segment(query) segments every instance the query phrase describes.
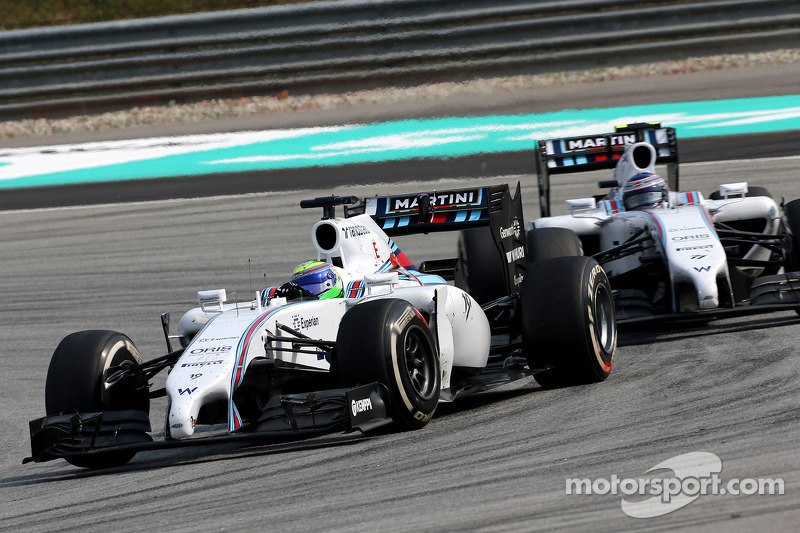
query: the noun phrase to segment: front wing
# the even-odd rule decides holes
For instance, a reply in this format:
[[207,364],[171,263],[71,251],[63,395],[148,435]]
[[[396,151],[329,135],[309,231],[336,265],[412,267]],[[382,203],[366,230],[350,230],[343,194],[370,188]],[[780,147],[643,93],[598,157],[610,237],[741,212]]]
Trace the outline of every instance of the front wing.
[[130,410],[52,415],[30,421],[31,456],[24,459],[22,463],[41,462],[62,458],[102,454],[176,448],[239,441],[264,441],[299,438],[338,431],[349,433],[356,430],[364,432],[389,424],[392,420],[388,415],[389,393],[385,386],[378,382],[350,389],[339,389],[277,396],[268,402],[257,421],[234,433],[177,440],[173,439],[153,440],[149,433],[150,423],[147,412]]
[[638,312],[634,309],[627,309],[617,302],[616,317],[617,324],[621,326],[635,326],[661,322],[680,323],[699,322],[717,319],[784,311],[792,311],[800,313],[800,272],[791,272],[786,274],[767,276],[757,278],[753,285],[749,299],[732,307],[722,307],[714,309],[681,312],[677,313],[647,313]]

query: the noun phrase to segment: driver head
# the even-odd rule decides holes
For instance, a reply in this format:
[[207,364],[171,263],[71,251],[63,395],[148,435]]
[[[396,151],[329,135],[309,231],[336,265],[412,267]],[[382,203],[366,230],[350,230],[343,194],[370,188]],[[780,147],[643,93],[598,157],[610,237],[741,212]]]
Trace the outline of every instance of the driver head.
[[343,283],[341,278],[332,265],[326,262],[314,260],[309,260],[297,266],[293,272],[291,280],[294,283],[317,295],[319,299],[335,298],[340,296],[343,292]]
[[631,177],[624,186],[622,191],[623,203],[626,210],[634,210],[655,207],[667,200],[668,190],[665,180],[656,174],[648,172],[644,172]]

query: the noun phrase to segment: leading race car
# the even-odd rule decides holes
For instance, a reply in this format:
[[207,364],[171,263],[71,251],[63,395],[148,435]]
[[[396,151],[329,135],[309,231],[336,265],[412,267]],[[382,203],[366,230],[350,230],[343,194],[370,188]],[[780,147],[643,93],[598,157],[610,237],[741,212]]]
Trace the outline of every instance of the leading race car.
[[[655,124],[636,124],[605,134],[539,141],[537,152],[542,217],[531,222],[527,237],[530,254],[537,246],[550,250],[557,245],[562,253],[591,255],[605,268],[613,289],[619,324],[669,320],[706,320],[718,317],[800,308],[800,199],[778,206],[766,189],[743,182],[723,184],[706,198],[700,191],[679,192],[677,143],[674,129]],[[613,179],[599,182],[602,188],[611,188],[607,194],[566,201],[568,215],[550,216],[550,176],[614,167]],[[666,164],[666,180],[656,173],[655,164]]]
[[[421,428],[431,419],[439,403],[532,374],[545,387],[598,382],[610,375],[616,348],[616,331],[611,290],[603,269],[592,258],[575,256],[528,262],[522,234],[523,218],[518,186],[513,198],[505,185],[439,192],[366,198],[330,196],[301,202],[303,208],[323,208],[323,218],[310,229],[318,260],[301,264],[288,283],[260,291],[247,303],[228,302],[225,290],[199,291],[199,305],[182,316],[177,335],[169,335],[169,316],[161,315],[169,354],[144,362],[130,338],[114,331],[92,330],[70,334],[56,348],[49,367],[45,389],[46,416],[30,422],[32,455],[24,461],[44,461],[60,458],[82,467],[106,467],[127,463],[138,451],[236,439],[256,439],[339,430],[369,430],[393,422],[401,429]],[[504,294],[482,306],[464,290],[446,282],[464,277],[456,259],[427,261],[417,269],[392,240],[395,235],[487,226],[494,238],[482,253],[494,256],[504,264],[498,275]],[[149,400],[163,396],[167,397],[164,438],[155,441],[150,433]],[[164,389],[150,391],[150,380],[157,372],[169,369]],[[336,206],[342,206],[345,217],[336,217]],[[177,339],[182,347],[173,351],[171,342]],[[199,426],[209,426],[213,431],[196,431]]]

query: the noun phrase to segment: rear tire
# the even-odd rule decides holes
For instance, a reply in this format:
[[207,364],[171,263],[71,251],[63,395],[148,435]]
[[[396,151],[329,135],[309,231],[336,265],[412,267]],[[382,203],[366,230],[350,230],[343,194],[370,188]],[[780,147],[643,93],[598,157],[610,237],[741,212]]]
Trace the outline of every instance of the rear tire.
[[536,228],[531,230],[526,233],[526,254],[528,263],[536,262],[558,257],[571,256],[579,256],[583,255],[580,240],[575,232],[565,228],[550,227],[546,228]]
[[800,198],[787,203],[784,207],[784,222],[788,231],[791,236],[790,244],[791,248],[789,252],[788,263],[786,270],[791,271],[800,271]]
[[616,349],[617,332],[611,288],[606,274],[594,259],[582,256],[553,258],[529,264],[522,286],[520,311],[523,344],[530,369],[549,368],[534,375],[537,382],[546,388],[592,383],[605,380],[611,372]]
[[337,339],[336,369],[343,386],[351,387],[379,381],[388,388],[390,396],[389,414],[402,429],[417,429],[426,425],[435,412],[440,395],[441,379],[439,357],[431,331],[417,310],[406,301],[397,299],[378,299],[358,304],[345,314],[340,324]]
[[456,279],[456,285],[469,294],[480,304],[486,303],[504,296],[506,292],[504,281],[506,276],[506,267],[498,250],[489,227],[461,230],[457,245],[459,264],[459,270]]
[[[54,352],[48,370],[45,388],[46,415],[125,410],[140,410],[149,413],[149,394],[146,388],[138,390],[129,383],[122,381],[110,386],[105,383],[106,374],[109,368],[126,364],[142,364],[142,359],[134,344],[127,336],[113,331],[99,330],[88,330],[70,334],[62,340]],[[90,468],[103,468],[122,465],[134,458],[135,452],[92,453],[84,457],[70,457],[65,460],[76,466]]]

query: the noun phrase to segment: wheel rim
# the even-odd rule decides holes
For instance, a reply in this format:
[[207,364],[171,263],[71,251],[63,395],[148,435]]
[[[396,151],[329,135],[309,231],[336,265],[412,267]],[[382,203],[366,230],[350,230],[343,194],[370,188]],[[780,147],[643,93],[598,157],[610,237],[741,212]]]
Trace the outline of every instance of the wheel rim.
[[416,326],[407,330],[404,340],[404,351],[407,377],[413,389],[422,400],[432,399],[436,392],[436,373],[435,354],[423,330]]
[[595,294],[595,329],[597,337],[603,352],[603,359],[607,360],[608,355],[612,352],[616,336],[613,303],[611,296],[605,285],[601,284],[597,288]]

